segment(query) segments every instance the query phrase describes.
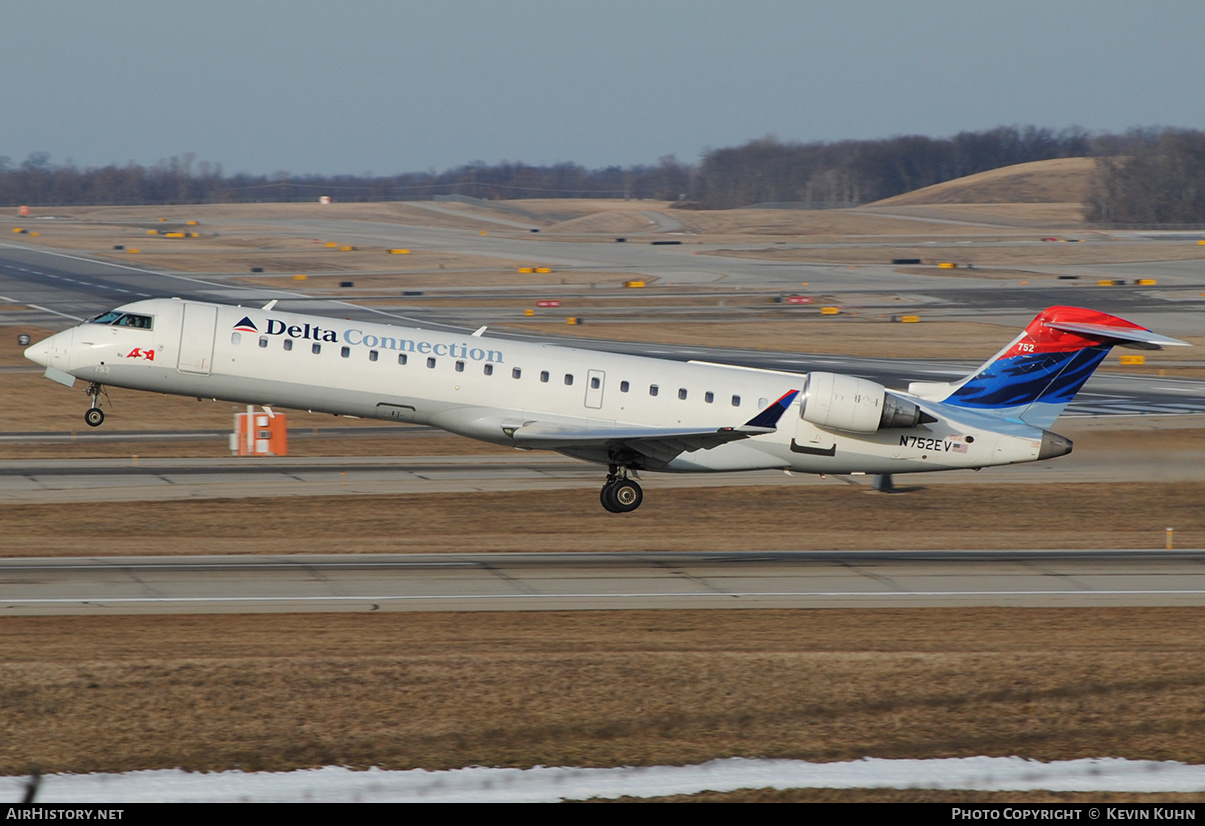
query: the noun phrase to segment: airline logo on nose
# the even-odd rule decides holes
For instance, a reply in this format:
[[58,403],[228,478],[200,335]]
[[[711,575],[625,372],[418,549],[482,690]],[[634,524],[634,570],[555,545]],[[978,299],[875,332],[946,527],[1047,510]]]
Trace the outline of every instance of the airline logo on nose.
[[155,356],[155,351],[152,349],[146,350],[139,348],[135,348],[123,357],[125,358],[130,359],[143,359],[153,361]]
[[235,331],[239,331],[253,333],[259,333],[258,329],[252,320],[248,317],[244,316],[233,328]]

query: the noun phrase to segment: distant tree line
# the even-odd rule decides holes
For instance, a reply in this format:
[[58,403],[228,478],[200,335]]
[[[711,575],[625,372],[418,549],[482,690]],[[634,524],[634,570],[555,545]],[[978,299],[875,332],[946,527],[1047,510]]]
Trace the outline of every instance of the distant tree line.
[[1120,134],[1091,134],[1075,127],[1058,131],[1029,126],[961,133],[951,138],[903,136],[880,140],[798,144],[767,137],[736,147],[707,150],[695,166],[666,155],[655,165],[590,169],[571,163],[535,167],[519,163],[470,163],[453,169],[386,176],[349,176],[224,174],[221,165],[197,161],[191,153],[145,167],[136,164],[80,169],[70,162],[55,166],[45,152],[35,152],[19,165],[0,155],[0,205],[93,205],[312,201],[325,194],[339,201],[421,200],[453,195],[485,199],[561,198],[621,198],[677,201],[683,208],[722,209],[765,204],[787,204],[818,208],[842,208],[867,203],[964,176],[1019,163],[1066,157],[1096,156],[1099,175],[1088,205],[1088,220],[1104,224],[1205,223],[1205,132],[1177,129],[1139,129]]
[[294,175],[284,172],[258,176],[242,173],[225,177],[221,166],[204,162],[197,164],[192,154],[160,161],[149,168],[134,164],[81,169],[72,164],[53,166],[47,153],[35,152],[17,166],[7,156],[0,156],[0,205],[98,205],[315,201],[324,194],[338,201],[424,200],[443,195],[459,195],[484,199],[557,198],[628,198],[678,200],[689,190],[692,169],[668,155],[655,166],[613,167],[593,171],[568,162],[539,168],[519,163],[488,164],[476,162],[442,172],[408,173],[390,176]]
[[945,140],[918,136],[903,136],[882,140],[803,144],[781,143],[770,137],[737,147],[712,151],[703,156],[692,197],[704,208],[730,208],[768,202],[801,202],[819,207],[847,207],[868,203],[960,177],[1018,163],[1088,155],[1092,144],[1087,132],[1074,128],[1061,131],[1031,127],[1004,127],[982,132],[966,132]]
[[1160,129],[1156,130],[1133,130],[1118,141],[1118,145],[1101,152],[1097,160],[1097,182],[1089,197],[1085,217],[1090,222],[1107,226],[1194,225],[1205,223],[1205,132],[1196,130]]

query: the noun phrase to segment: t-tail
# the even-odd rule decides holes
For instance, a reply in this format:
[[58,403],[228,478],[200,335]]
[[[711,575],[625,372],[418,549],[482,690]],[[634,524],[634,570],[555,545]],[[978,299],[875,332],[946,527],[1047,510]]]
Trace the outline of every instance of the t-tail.
[[967,377],[952,383],[913,383],[908,390],[921,398],[1014,420],[1045,429],[1051,426],[1115,345],[1146,350],[1157,350],[1165,346],[1188,345],[1182,341],[1157,334],[1131,322],[1103,313],[1082,308],[1055,306],[1042,311],[1015,340]]

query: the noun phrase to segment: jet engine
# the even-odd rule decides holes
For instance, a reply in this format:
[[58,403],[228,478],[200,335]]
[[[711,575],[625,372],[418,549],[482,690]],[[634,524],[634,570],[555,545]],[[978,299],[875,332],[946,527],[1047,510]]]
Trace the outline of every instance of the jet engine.
[[840,430],[865,433],[891,428],[910,428],[924,422],[935,421],[933,417],[923,413],[915,404],[887,393],[886,388],[872,381],[851,376],[822,372],[811,372],[803,388],[800,418],[817,426]]

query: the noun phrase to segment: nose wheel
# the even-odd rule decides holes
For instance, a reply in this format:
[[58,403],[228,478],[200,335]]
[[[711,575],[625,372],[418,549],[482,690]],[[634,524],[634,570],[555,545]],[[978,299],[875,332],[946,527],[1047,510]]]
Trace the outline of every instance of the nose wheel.
[[86,391],[91,400],[91,406],[86,412],[84,416],[85,422],[92,427],[98,427],[103,423],[105,416],[100,406],[100,396],[103,391],[103,386],[96,383],[91,383]]
[[634,480],[627,478],[625,469],[618,473],[614,472],[610,473],[600,493],[600,502],[607,511],[613,513],[626,513],[636,510],[642,502],[643,498],[642,488]]

